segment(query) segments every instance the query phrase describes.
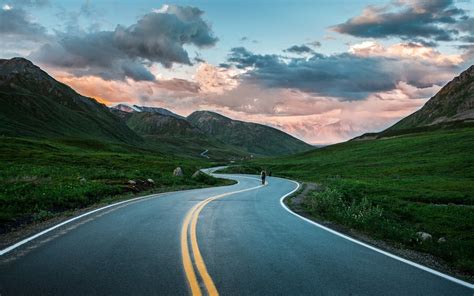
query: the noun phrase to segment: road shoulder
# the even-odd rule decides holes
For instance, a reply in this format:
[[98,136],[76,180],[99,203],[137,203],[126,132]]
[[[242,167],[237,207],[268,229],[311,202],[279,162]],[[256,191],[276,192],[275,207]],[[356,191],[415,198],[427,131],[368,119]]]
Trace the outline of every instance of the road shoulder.
[[316,183],[306,182],[300,182],[301,187],[298,191],[284,199],[283,201],[287,208],[298,215],[310,220],[323,226],[362,242],[366,244],[382,250],[408,260],[462,280],[472,284],[474,281],[474,277],[470,275],[451,268],[446,262],[441,259],[430,254],[420,252],[404,248],[382,240],[375,239],[366,234],[341,224],[330,221],[321,217],[317,217],[311,214],[305,209],[304,200],[311,192],[320,188],[320,185]]

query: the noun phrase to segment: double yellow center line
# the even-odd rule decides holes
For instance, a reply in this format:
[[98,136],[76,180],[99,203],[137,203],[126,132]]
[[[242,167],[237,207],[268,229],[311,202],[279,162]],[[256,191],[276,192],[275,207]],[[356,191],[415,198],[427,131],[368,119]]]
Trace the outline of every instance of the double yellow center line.
[[[201,279],[207,291],[207,294],[211,296],[217,296],[219,294],[212,279],[207,270],[206,266],[199,249],[196,232],[197,226],[197,221],[200,213],[205,206],[212,201],[230,195],[257,189],[265,185],[260,185],[254,187],[222,194],[210,197],[200,202],[190,209],[186,215],[184,221],[181,231],[181,249],[183,265],[187,280],[193,296],[202,296],[201,288],[198,281],[191,257],[193,254],[194,258],[194,264]],[[188,232],[191,244],[192,254],[189,249],[188,236]]]

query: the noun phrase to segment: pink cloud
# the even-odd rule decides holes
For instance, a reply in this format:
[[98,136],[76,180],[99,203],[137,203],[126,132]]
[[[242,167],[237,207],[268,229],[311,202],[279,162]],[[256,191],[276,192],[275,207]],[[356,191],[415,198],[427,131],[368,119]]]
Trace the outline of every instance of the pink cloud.
[[196,93],[195,89],[189,89],[187,82],[169,80],[164,83],[125,81],[106,81],[100,78],[91,76],[81,77],[76,77],[62,73],[55,77],[74,88],[81,94],[95,98],[110,105],[122,102],[164,107],[180,114],[186,115],[196,110],[213,110],[236,119],[256,122],[269,125],[280,129],[313,144],[328,144],[344,141],[369,131],[378,131],[389,126],[417,109],[425,102],[427,97],[435,93],[439,87],[434,87],[427,89],[420,89],[403,82],[398,84],[397,89],[388,92],[371,94],[366,100],[352,101],[340,101],[333,98],[313,96],[299,91],[284,89],[266,89],[254,84],[240,83],[232,89],[218,93]]
[[[382,130],[421,107],[429,97],[433,95],[441,88],[436,84],[422,89],[403,81],[398,82],[395,89],[389,91],[373,93],[363,100],[345,101],[330,97],[320,96],[293,89],[283,88],[269,88],[238,78],[246,71],[219,67],[203,63],[197,69],[191,80],[177,79],[161,79],[155,82],[143,81],[139,82],[131,80],[121,81],[106,81],[101,78],[90,76],[76,77],[63,72],[55,72],[56,78],[69,85],[82,94],[93,97],[110,105],[122,102],[167,108],[179,114],[187,115],[196,110],[212,110],[237,119],[265,124],[275,127],[313,144],[329,144],[347,140],[366,132],[373,132]],[[444,63],[448,61],[457,63],[457,57],[445,55],[416,46],[412,49],[405,50],[405,45],[401,44],[385,47],[375,43],[367,43],[350,47],[353,55],[371,55],[390,56],[408,62],[412,59]],[[452,73],[437,72],[428,74],[424,79],[428,82],[442,78],[448,80],[452,78]],[[407,75],[406,82],[411,79]]]
[[420,60],[441,66],[451,66],[458,65],[463,62],[463,57],[459,54],[444,54],[430,47],[424,46],[422,44],[413,42],[405,43],[397,43],[386,47],[375,41],[365,41],[360,43],[350,46],[349,51],[352,54],[365,57],[373,56],[377,56],[398,58],[416,60]]

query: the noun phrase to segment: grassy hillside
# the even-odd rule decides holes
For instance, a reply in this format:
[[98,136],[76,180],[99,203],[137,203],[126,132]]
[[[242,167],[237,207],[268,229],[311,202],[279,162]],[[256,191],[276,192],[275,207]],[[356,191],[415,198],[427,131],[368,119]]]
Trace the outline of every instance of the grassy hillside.
[[271,127],[259,124],[234,120],[214,112],[206,111],[196,111],[187,117],[188,121],[195,126],[208,135],[217,139],[222,142],[242,149],[249,153],[257,155],[275,156],[280,155],[286,155],[306,151],[314,147],[306,143],[297,139],[290,135]]
[[[154,112],[137,112],[129,113],[114,109],[110,110],[125,121],[124,122],[134,131],[145,139],[145,143],[141,145],[163,153],[189,158],[204,158],[200,154],[208,149],[207,156],[212,160],[227,160],[245,157],[249,154],[233,146],[224,143],[216,139],[205,134],[197,128],[193,126],[184,118],[169,112],[165,114],[165,109],[155,108],[147,108],[150,109],[158,109],[162,113]],[[148,107],[139,107],[144,109]]]
[[[430,253],[442,258],[461,270],[474,274],[474,169],[474,126],[461,128],[433,131],[374,140],[348,142],[319,149],[306,153],[288,157],[256,160],[245,165],[243,170],[256,173],[263,168],[272,171],[274,175],[286,176],[291,178],[323,184],[323,189],[308,196],[304,202],[306,209],[317,217],[337,222],[400,246]],[[431,241],[421,242],[415,234],[420,231],[426,232],[434,236]],[[437,243],[440,237],[446,238],[446,243]]]
[[[151,192],[225,184],[229,182],[206,176],[192,179],[191,175],[199,168],[213,165],[203,161],[179,158],[125,145],[89,140],[66,139],[53,141],[0,137],[0,233],[16,225],[50,217],[62,212],[91,205],[95,203],[114,199],[141,192]],[[184,169],[185,177],[173,177],[172,172],[178,165]],[[134,180],[137,184],[130,184],[128,180]],[[149,183],[146,179],[152,179],[155,183]]]
[[93,99],[82,96],[66,85],[55,80],[46,73],[26,59],[15,58],[10,60],[0,60],[0,135],[16,137],[46,137],[50,138],[73,137],[100,139],[106,141],[113,141],[130,143],[134,144],[141,143],[142,139],[125,125],[119,118],[111,113],[105,105],[99,103]]

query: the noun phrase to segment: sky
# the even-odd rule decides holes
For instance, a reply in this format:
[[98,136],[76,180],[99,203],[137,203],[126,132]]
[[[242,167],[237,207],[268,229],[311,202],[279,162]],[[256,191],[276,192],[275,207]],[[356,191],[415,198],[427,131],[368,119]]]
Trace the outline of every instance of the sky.
[[26,57],[60,81],[69,85],[79,92],[110,106],[121,103],[163,107],[185,116],[197,110],[212,110],[236,119],[266,124],[282,130],[309,143],[323,145],[345,141],[366,132],[381,131],[418,109],[445,84],[474,63],[474,4],[468,0],[297,1],[221,1],[139,1],[0,0],[0,58]]

